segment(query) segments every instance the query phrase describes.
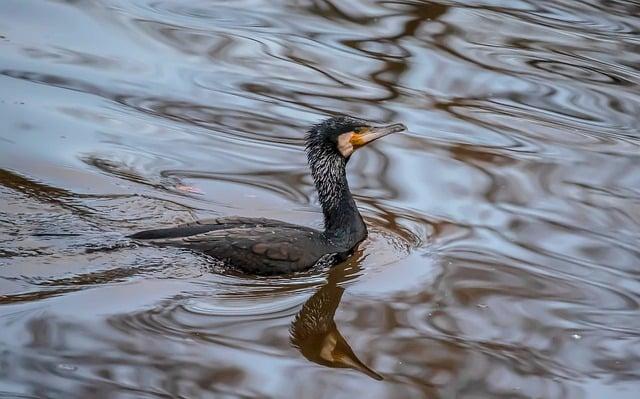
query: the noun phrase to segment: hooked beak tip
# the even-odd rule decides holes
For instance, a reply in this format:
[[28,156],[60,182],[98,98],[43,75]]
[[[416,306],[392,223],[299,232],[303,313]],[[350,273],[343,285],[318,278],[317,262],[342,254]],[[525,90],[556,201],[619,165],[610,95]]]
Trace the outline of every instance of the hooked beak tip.
[[407,126],[401,123],[396,123],[394,124],[376,127],[372,128],[372,133],[373,133],[379,136],[384,136],[390,134],[402,132],[407,130]]
[[391,129],[392,127],[394,133],[405,131],[407,130],[407,126],[401,123],[398,123],[391,126]]
[[406,125],[405,125],[401,123],[398,123],[394,124],[383,126],[376,128],[372,129],[375,131],[381,136],[406,131],[407,129]]

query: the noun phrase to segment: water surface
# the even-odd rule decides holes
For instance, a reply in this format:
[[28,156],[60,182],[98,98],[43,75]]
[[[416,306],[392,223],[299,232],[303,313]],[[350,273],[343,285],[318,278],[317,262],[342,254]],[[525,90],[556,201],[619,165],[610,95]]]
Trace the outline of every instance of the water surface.
[[[640,2],[615,0],[491,1],[232,1],[49,1],[3,0],[0,7],[0,397],[43,398],[267,397],[282,398],[636,398],[640,377]],[[302,149],[307,125],[340,112],[380,122],[404,122],[411,131],[383,139],[353,156],[347,175],[371,235],[345,264],[283,278],[257,278],[236,273],[200,255],[179,249],[138,247],[124,237],[135,230],[225,215],[261,216],[321,227],[321,215]],[[322,349],[328,344],[338,349],[331,361]]]

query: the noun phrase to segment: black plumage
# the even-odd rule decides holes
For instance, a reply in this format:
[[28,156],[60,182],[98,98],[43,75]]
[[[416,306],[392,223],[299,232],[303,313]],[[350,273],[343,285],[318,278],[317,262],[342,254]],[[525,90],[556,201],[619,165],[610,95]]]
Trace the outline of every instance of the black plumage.
[[367,237],[367,229],[350,192],[346,177],[346,165],[354,150],[378,138],[388,134],[405,130],[404,125],[399,124],[375,127],[362,120],[342,116],[328,119],[312,127],[306,135],[306,149],[308,161],[324,215],[324,231],[270,219],[256,218],[230,217],[201,221],[168,228],[144,231],[131,235],[130,238],[159,245],[176,246],[203,252],[245,272],[260,274],[280,274],[305,270],[321,262],[335,262],[348,256],[356,245]]

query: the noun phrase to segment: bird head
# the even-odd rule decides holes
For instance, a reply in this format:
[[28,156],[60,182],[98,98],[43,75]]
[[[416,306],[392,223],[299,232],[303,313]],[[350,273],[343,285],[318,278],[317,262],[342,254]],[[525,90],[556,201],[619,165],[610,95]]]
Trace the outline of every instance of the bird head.
[[352,154],[356,150],[377,139],[393,133],[401,132],[407,130],[404,125],[399,123],[387,125],[379,126],[374,125],[366,121],[345,116],[340,116],[327,119],[313,126],[309,131],[306,138],[306,146],[307,152],[310,156],[316,153],[331,153],[336,154],[347,160]]

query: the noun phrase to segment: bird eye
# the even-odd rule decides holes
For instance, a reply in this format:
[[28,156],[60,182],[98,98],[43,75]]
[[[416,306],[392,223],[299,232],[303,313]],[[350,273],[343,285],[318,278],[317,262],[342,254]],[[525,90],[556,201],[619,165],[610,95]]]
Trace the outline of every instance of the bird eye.
[[361,133],[364,129],[363,127],[357,127],[352,130],[356,133]]

